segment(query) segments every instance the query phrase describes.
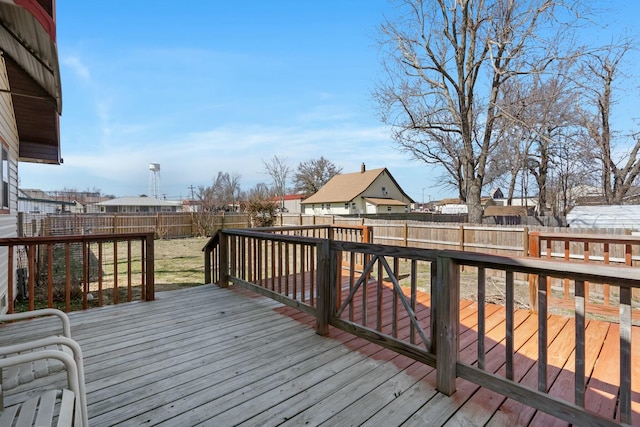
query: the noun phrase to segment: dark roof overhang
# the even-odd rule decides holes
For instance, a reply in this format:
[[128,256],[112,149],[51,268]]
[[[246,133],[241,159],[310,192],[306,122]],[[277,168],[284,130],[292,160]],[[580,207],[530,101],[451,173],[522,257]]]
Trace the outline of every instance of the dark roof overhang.
[[53,15],[53,0],[20,0],[15,2],[18,6],[7,0],[0,0],[0,48],[4,57],[10,87],[0,89],[11,94],[14,109],[19,141],[19,160],[23,161],[56,164],[61,164],[59,117],[62,109],[61,85]]

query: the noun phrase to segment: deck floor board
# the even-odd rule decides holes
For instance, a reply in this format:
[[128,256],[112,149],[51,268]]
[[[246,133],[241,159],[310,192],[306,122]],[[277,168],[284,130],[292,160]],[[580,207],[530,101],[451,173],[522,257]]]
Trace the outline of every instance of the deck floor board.
[[[72,335],[83,347],[90,421],[92,426],[137,425],[195,426],[360,425],[450,426],[471,425],[511,426],[555,422],[559,425],[569,424],[545,416],[526,406],[461,379],[457,380],[457,392],[449,398],[435,391],[436,370],[332,327],[329,337],[316,336],[313,317],[239,288],[223,289],[210,285],[157,294],[156,301],[130,303],[71,313]],[[573,334],[573,321],[557,316],[549,316],[549,388],[562,392],[572,385],[572,348],[566,347]],[[515,314],[514,369],[516,379],[535,388],[537,380],[537,341],[535,316],[518,310]],[[618,328],[593,320],[588,323],[587,372],[602,376],[591,380],[591,397],[604,384],[611,389],[617,388],[617,380],[606,376],[616,372],[607,368],[607,346],[615,346]],[[504,341],[506,336],[504,306],[486,305],[486,371],[503,373],[505,369]],[[460,356],[465,363],[477,364],[477,302],[463,301],[461,305]],[[0,327],[2,343],[27,339],[49,329],[42,320]],[[56,374],[5,394],[6,406],[22,400],[52,381],[64,382],[63,374]],[[408,337],[408,319],[400,316],[398,323],[400,337]],[[639,328],[633,328],[634,349],[638,348]],[[634,410],[637,406],[638,382],[634,378]],[[430,299],[421,296],[419,310],[424,310]],[[389,319],[382,319],[383,330],[391,331]],[[375,327],[377,319],[371,316],[367,321]],[[640,374],[636,363],[633,374]]]

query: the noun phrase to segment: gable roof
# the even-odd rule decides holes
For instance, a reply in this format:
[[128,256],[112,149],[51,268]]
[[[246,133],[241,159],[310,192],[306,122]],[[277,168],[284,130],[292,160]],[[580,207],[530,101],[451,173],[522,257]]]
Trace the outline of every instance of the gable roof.
[[308,198],[302,201],[302,204],[307,204],[348,202],[354,199],[368,189],[381,174],[386,173],[395,185],[411,203],[412,201],[411,197],[407,196],[386,168],[379,168],[370,170],[345,174],[340,174],[333,177],[317,192]]

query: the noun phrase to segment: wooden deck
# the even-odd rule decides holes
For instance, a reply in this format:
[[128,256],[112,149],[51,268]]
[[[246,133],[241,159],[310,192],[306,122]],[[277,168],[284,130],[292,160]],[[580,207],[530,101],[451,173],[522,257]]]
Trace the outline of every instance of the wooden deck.
[[[210,426],[244,425],[249,426],[279,425],[458,426],[568,425],[563,422],[463,380],[458,380],[457,392],[450,398],[435,391],[435,369],[332,328],[330,338],[315,335],[312,317],[235,287],[227,289],[208,285],[157,294],[155,301],[130,303],[71,313],[72,334],[83,348],[91,426],[131,425]],[[616,361],[607,360],[608,349],[614,347],[617,337],[615,325],[591,320],[586,328],[589,339],[587,372],[593,372],[587,397],[596,403],[602,414],[615,413]],[[551,392],[558,395],[572,388],[571,372],[561,368],[572,365],[573,348],[565,345],[563,337],[572,337],[573,322],[566,318],[550,315],[549,326],[550,345],[549,360],[555,368],[549,374]],[[536,317],[520,310],[516,315],[518,356],[515,372],[519,381],[536,384]],[[488,305],[487,348],[487,370],[498,371],[504,369],[500,348],[504,335],[504,307]],[[472,361],[475,356],[473,321],[477,308],[475,303],[465,302],[461,308],[461,358]],[[22,339],[42,329],[42,322],[33,321],[19,329]],[[3,344],[14,340],[15,324],[0,329]],[[18,394],[7,393],[4,400],[7,406],[33,392],[28,390]],[[633,328],[634,351],[640,346],[640,332]],[[634,379],[634,406],[639,404],[638,380]],[[46,382],[39,380],[30,384],[31,389],[40,387]],[[634,407],[634,425],[639,425],[638,408]],[[640,367],[635,363],[634,377],[640,378]]]

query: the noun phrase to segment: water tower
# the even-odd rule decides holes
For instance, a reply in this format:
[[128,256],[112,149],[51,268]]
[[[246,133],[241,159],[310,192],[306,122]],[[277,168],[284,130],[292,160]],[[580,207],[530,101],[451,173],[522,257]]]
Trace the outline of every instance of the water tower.
[[160,163],[149,163],[149,192],[152,197],[156,199],[160,198]]

